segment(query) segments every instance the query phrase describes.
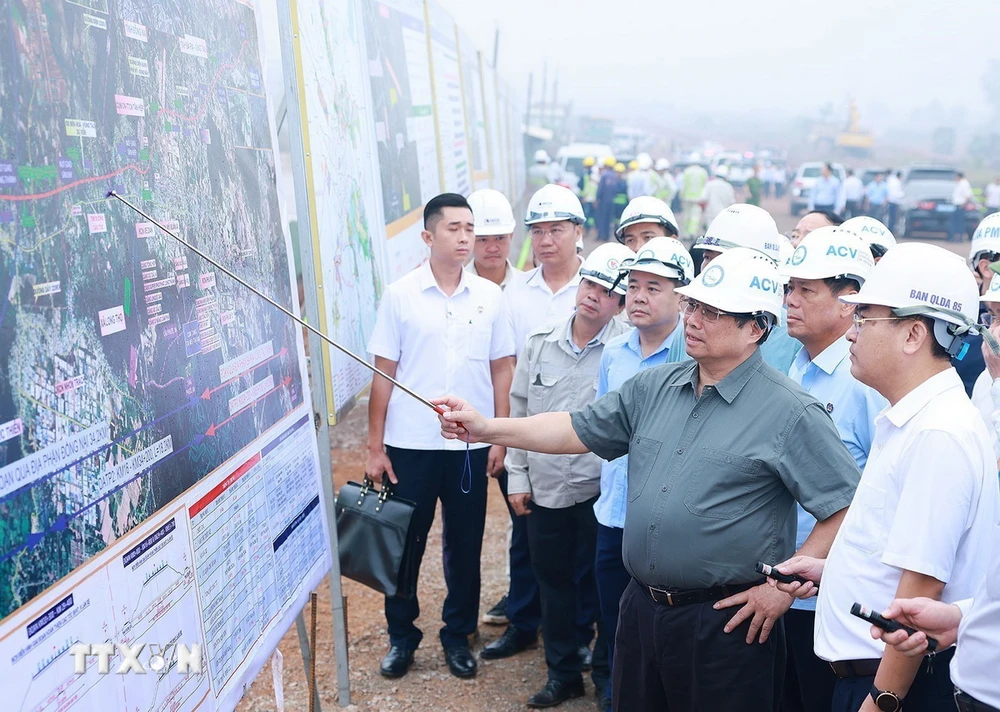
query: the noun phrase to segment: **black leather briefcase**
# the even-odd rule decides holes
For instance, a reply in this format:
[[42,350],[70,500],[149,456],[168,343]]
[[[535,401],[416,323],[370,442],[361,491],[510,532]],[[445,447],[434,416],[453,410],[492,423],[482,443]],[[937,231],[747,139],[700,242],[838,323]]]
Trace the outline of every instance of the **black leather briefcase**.
[[417,590],[413,552],[408,535],[416,504],[394,495],[387,480],[381,490],[375,488],[373,482],[366,476],[363,483],[349,482],[340,489],[335,504],[341,574],[389,596],[412,598]]

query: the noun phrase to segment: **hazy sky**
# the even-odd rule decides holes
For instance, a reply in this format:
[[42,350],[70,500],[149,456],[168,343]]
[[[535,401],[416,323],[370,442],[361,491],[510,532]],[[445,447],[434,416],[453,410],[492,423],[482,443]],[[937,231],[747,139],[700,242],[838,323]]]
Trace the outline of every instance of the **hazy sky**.
[[526,88],[528,72],[535,72],[535,97],[537,101],[543,61],[548,60],[550,81],[558,74],[560,100],[573,98],[577,110],[625,117],[678,110],[763,114],[771,111],[786,115],[814,115],[825,102],[842,108],[853,95],[867,123],[906,122],[912,111],[938,100],[945,110],[965,103],[971,119],[982,120],[989,114],[980,78],[990,59],[1000,59],[1000,0],[827,0],[577,0],[571,3],[531,0],[438,0],[490,58],[495,26],[501,29],[499,68],[515,87]]

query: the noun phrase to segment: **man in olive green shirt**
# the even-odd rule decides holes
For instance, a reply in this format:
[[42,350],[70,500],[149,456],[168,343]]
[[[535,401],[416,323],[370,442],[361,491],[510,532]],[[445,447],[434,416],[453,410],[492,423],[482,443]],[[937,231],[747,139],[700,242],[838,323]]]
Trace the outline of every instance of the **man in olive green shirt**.
[[[484,419],[461,400],[450,397],[437,400],[451,410],[441,418],[443,435],[550,453],[594,452],[606,460],[628,454],[628,499],[623,548],[624,562],[633,579],[622,598],[612,684],[615,710],[669,710],[673,712],[770,712],[775,706],[775,680],[782,680],[784,640],[780,618],[791,604],[790,598],[770,596],[753,569],[757,561],[773,563],[794,549],[796,500],[820,521],[800,551],[828,551],[861,475],[822,405],[785,376],[764,364],[757,349],[780,315],[782,287],[775,263],[751,250],[735,248],[717,257],[693,284],[676,290],[685,297],[685,347],[694,361],[647,369],[593,404],[573,413],[549,413],[523,419]],[[733,616],[724,609],[743,605]]]
[[761,202],[762,182],[759,176],[760,168],[755,164],[753,168],[753,173],[746,183],[749,194],[747,201],[748,204],[759,206]]

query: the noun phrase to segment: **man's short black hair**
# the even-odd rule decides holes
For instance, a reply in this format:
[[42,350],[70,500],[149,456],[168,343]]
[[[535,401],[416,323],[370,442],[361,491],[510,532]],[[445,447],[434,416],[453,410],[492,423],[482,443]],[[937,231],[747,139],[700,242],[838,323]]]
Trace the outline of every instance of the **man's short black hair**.
[[834,226],[840,226],[844,221],[840,215],[834,212],[826,210],[812,210],[807,214],[818,214],[823,216]]
[[443,213],[443,209],[447,207],[464,208],[471,210],[471,207],[464,196],[454,193],[444,193],[434,197],[425,205],[423,215],[424,229],[429,231],[433,229]]
[[748,313],[732,314],[737,327],[741,330],[752,321],[756,321],[759,327],[762,329],[763,333],[756,343],[759,346],[765,343],[773,330],[774,322],[770,316],[761,314],[756,315]]
[[853,176],[854,174],[854,170],[852,169],[847,169],[846,173],[848,177],[849,176]]
[[861,287],[858,281],[854,279],[841,277],[825,278],[823,280],[830,290],[832,296],[839,296],[850,288],[855,292],[859,292]]
[[956,173],[956,177],[959,178],[964,178],[964,173],[960,171],[957,171]]
[[833,165],[829,162],[825,162],[824,165],[827,170],[832,173],[834,172]]

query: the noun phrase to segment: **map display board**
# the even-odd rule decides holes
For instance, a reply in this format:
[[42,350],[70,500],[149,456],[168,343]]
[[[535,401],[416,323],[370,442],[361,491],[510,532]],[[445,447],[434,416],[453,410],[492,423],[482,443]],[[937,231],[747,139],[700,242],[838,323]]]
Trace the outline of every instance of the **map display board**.
[[465,113],[458,51],[456,26],[450,15],[434,1],[427,0],[426,8],[430,31],[431,63],[434,83],[436,127],[442,168],[442,186],[444,191],[467,195],[471,192],[472,179],[469,160]]
[[488,140],[490,150],[489,161],[491,173],[491,187],[504,193],[507,187],[505,177],[507,172],[504,168],[505,160],[503,151],[502,127],[501,123],[495,70],[485,61],[481,65],[482,69],[481,73]]
[[485,112],[480,71],[480,55],[473,42],[467,35],[459,33],[459,51],[468,142],[472,175],[473,189],[477,190],[490,187],[490,178],[488,153],[489,149],[485,121]]
[[420,238],[423,204],[440,191],[440,182],[427,31],[423,0],[360,0],[363,9],[368,67],[382,190],[383,210],[388,242],[388,258],[387,281],[393,281],[421,263],[426,258],[427,250]]
[[513,187],[512,200],[520,200],[525,190],[527,180],[526,171],[526,160],[523,136],[523,119],[525,114],[522,102],[514,100],[513,95],[510,106],[511,112],[511,139],[513,166]]
[[506,85],[497,76],[497,100],[499,123],[499,134],[500,158],[499,169],[496,173],[495,183],[500,186],[498,190],[509,196],[513,196],[513,187],[511,183],[511,166],[512,154],[510,148],[510,108]]
[[[274,133],[262,84],[257,18],[252,5],[234,0],[163,0],[155,4],[41,0],[7,2],[0,9],[0,33],[9,40],[0,56],[0,535],[0,677],[7,682],[7,710],[106,709],[151,710],[232,709],[332,562],[299,327],[106,193],[115,190],[290,309],[295,302],[288,240],[277,199]],[[183,675],[172,662],[154,674],[101,675],[93,658],[87,674],[75,675],[71,645],[108,643],[203,646],[202,674]]]
[[[316,274],[321,276],[319,329],[354,352],[365,354],[385,281],[386,257],[377,151],[374,139],[374,123],[364,45],[365,39],[359,0],[292,1],[291,8],[296,26],[296,76],[299,84],[306,177]],[[371,371],[324,343],[323,349],[329,410],[338,417],[371,381]]]

